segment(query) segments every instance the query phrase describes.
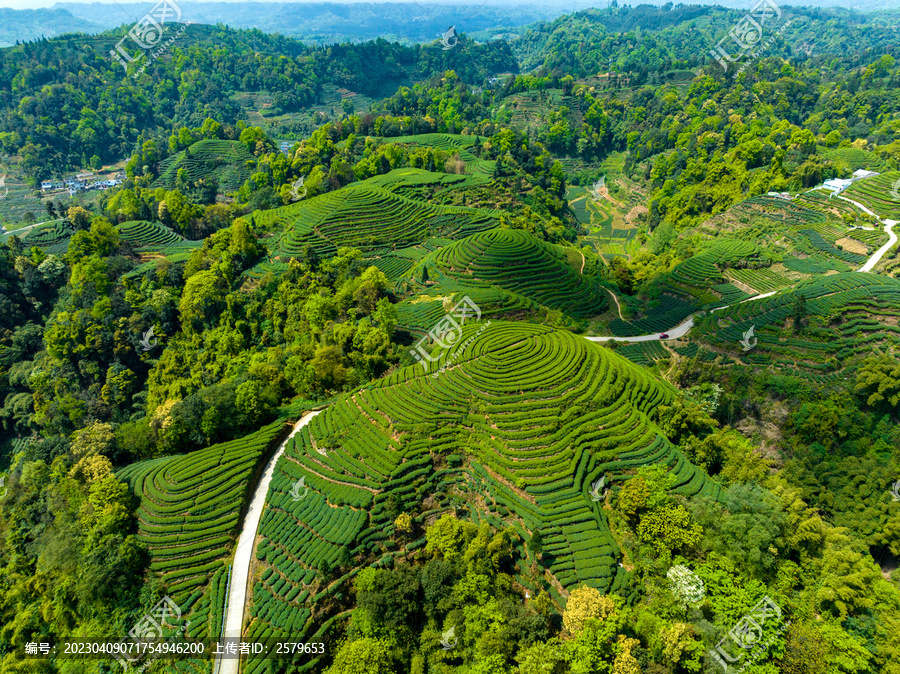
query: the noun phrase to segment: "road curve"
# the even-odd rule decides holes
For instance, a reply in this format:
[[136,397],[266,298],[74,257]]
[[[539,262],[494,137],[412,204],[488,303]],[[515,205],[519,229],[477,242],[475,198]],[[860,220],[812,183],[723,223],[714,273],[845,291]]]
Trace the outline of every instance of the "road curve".
[[48,221],[45,221],[37,223],[24,227],[18,228],[14,230],[6,230],[5,228],[1,228],[0,235],[17,235],[23,232],[26,232],[36,227],[46,224],[56,222],[60,220],[59,218]]
[[[603,336],[585,336],[589,341],[602,342],[614,340],[624,342],[635,342],[654,341],[659,340],[659,332],[631,337]],[[685,335],[693,326],[693,313],[679,325],[667,331],[670,339],[676,339]]]
[[[630,343],[650,341],[655,341],[660,339],[659,335],[663,332],[669,335],[668,339],[677,339],[683,337],[693,326],[694,313],[677,326],[661,332],[656,332],[638,336],[627,337],[607,336],[584,336],[588,340],[596,342],[604,342],[613,340]],[[894,220],[882,220],[863,205],[843,197],[838,197],[844,200],[854,204],[874,216],[885,225],[885,230],[889,237],[889,241],[873,253],[864,265],[856,271],[864,273],[869,272],[879,263],[881,259],[898,241],[898,236],[893,231],[893,227],[899,223]],[[772,291],[745,299],[735,304],[758,300],[774,295],[778,291]],[[734,304],[711,309],[710,313],[722,310]],[[615,298],[614,293],[609,291]]]
[[892,231],[894,226],[899,222],[894,220],[883,220],[885,226],[885,230],[889,237],[889,241],[876,251],[862,267],[857,270],[859,272],[869,272],[879,263],[881,259],[887,252],[898,241],[898,236]]
[[[298,421],[289,435],[281,444],[266,466],[262,477],[254,493],[247,511],[239,537],[232,568],[229,594],[226,601],[224,634],[225,638],[239,638],[241,635],[246,602],[250,567],[258,528],[276,463],[283,453],[289,440],[315,416],[320,413],[321,409],[307,414]],[[238,674],[240,662],[238,658],[220,658],[215,665],[217,674]]]
[[[614,340],[622,342],[627,342],[631,343],[636,342],[655,341],[660,340],[660,331],[643,335],[628,337],[606,336],[585,336],[589,341],[602,342]],[[691,314],[678,325],[668,330],[664,331],[669,336],[662,341],[682,338],[694,326],[693,319],[695,314]],[[778,291],[773,291],[744,299],[736,304],[758,300],[774,295]],[[721,310],[733,305],[728,305],[711,310],[710,313]]]

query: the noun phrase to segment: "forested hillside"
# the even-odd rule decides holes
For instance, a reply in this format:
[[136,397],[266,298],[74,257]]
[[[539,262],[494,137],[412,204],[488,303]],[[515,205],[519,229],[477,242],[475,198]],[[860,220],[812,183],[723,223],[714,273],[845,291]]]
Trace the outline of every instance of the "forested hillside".
[[[517,41],[403,46],[385,41],[315,47],[263,32],[191,25],[171,49],[144,69],[124,69],[106,54],[126,31],[37,41],[0,51],[0,222],[0,480],[0,672],[113,672],[116,661],[26,654],[26,644],[80,638],[131,640],[162,601],[178,606],[177,619],[158,628],[172,642],[205,642],[204,656],[137,658],[157,673],[498,674],[897,673],[900,620],[900,85],[895,16],[779,8],[785,29],[757,56],[721,66],[708,52],[743,14],[721,8],[666,5],[589,10],[532,26]],[[294,648],[235,660],[213,656],[214,641],[226,637]],[[88,171],[121,176],[119,183],[71,193],[40,181]]]

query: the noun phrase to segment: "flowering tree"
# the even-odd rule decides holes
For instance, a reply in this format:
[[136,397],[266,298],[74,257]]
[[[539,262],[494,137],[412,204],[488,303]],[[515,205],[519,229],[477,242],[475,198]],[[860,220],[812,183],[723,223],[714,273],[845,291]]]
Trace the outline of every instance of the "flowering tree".
[[669,569],[667,573],[671,591],[684,609],[690,606],[697,606],[704,599],[704,585],[701,579],[689,569],[682,565],[676,565]]

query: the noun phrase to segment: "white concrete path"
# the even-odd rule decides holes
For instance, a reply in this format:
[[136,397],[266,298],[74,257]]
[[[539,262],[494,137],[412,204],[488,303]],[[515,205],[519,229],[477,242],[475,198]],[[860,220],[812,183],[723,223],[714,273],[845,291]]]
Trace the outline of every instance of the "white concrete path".
[[856,271],[861,272],[870,272],[880,261],[883,256],[894,246],[899,237],[893,231],[893,227],[899,222],[894,220],[883,220],[889,239],[884,245],[875,252],[863,266]]
[[[612,340],[633,343],[660,340],[659,335],[665,333],[669,335],[668,339],[677,339],[683,337],[693,326],[694,313],[677,326],[663,331],[637,336],[627,337],[605,336],[585,336],[588,340],[596,342],[604,342]],[[898,236],[893,231],[893,227],[899,223],[894,220],[882,220],[863,205],[843,197],[838,197],[856,205],[874,216],[885,225],[885,230],[889,237],[888,241],[870,256],[867,261],[857,272],[869,272],[879,263],[881,259],[898,241]],[[735,304],[758,300],[774,295],[778,291],[773,291],[745,299]],[[710,313],[726,309],[733,304],[712,309]]]
[[36,227],[46,224],[56,222],[60,220],[59,218],[53,220],[40,222],[35,224],[24,227],[18,228],[14,230],[7,230],[4,228],[2,228],[2,234],[18,235],[23,232],[26,232]]
[[[624,342],[636,342],[655,341],[660,340],[660,334],[669,334],[663,341],[682,338],[694,326],[693,322],[694,314],[691,314],[680,324],[670,329],[665,331],[630,337],[602,336],[585,336],[589,341],[602,342],[613,340]],[[774,291],[747,298],[735,304],[759,300],[773,295],[778,291]],[[711,310],[710,313],[721,310],[733,305],[728,305]]]
[[[224,638],[240,638],[242,630],[247,594],[250,566],[255,546],[255,540],[276,463],[283,453],[289,440],[315,416],[322,410],[308,413],[297,422],[290,434],[278,448],[267,464],[262,477],[254,493],[247,511],[239,537],[232,568],[229,595],[226,600]],[[223,658],[219,657],[215,671],[219,674],[239,674],[240,659],[235,658]]]

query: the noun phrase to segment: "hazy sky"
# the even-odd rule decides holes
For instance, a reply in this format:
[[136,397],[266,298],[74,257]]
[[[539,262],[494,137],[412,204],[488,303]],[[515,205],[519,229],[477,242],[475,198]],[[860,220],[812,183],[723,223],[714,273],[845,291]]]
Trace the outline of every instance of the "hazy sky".
[[[597,0],[593,2],[573,0],[566,1],[554,0],[527,0],[523,3],[518,0],[486,0],[489,4],[494,5],[513,6],[517,4],[540,4],[546,6],[580,8],[587,6],[606,6],[606,0]],[[51,8],[59,4],[58,0],[0,0],[0,7],[18,9]],[[412,2],[413,0],[209,0],[221,2],[241,2],[252,3],[256,1],[265,2],[282,2],[301,3],[305,1],[310,2]],[[483,0],[415,0],[419,4],[425,4],[431,2],[439,4],[472,4],[477,6],[483,4]],[[88,4],[99,3],[115,7],[118,1],[122,4],[134,4],[135,0],[74,0],[80,4]],[[663,4],[658,0],[625,0],[630,4],[636,5],[645,2],[652,4]],[[173,0],[181,7],[192,4],[192,0]],[[151,7],[159,0],[147,0],[147,4]],[[691,4],[707,4],[709,3],[694,0]]]
[[[514,6],[518,4],[538,4],[567,11],[575,11],[588,7],[607,7],[607,0],[364,0],[209,0],[221,2],[289,2],[293,3],[312,2],[407,2],[449,4],[481,5],[487,3],[493,6]],[[800,6],[838,6],[853,7],[863,11],[874,9],[900,9],[900,0],[785,0],[786,3]],[[137,2],[152,7],[159,0],[147,0],[145,4],[138,0],[73,0],[81,4],[101,4],[100,11],[115,11],[132,16],[133,7],[127,12],[123,9],[116,8],[115,4],[133,5]],[[24,9],[51,8],[59,4],[59,0],[0,0],[0,8]],[[689,0],[685,2],[675,1],[675,4],[717,4],[730,7],[751,6],[756,0]],[[667,0],[619,0],[619,4],[639,5],[644,3],[658,5],[664,4]],[[181,7],[189,6],[193,0],[173,0]]]

